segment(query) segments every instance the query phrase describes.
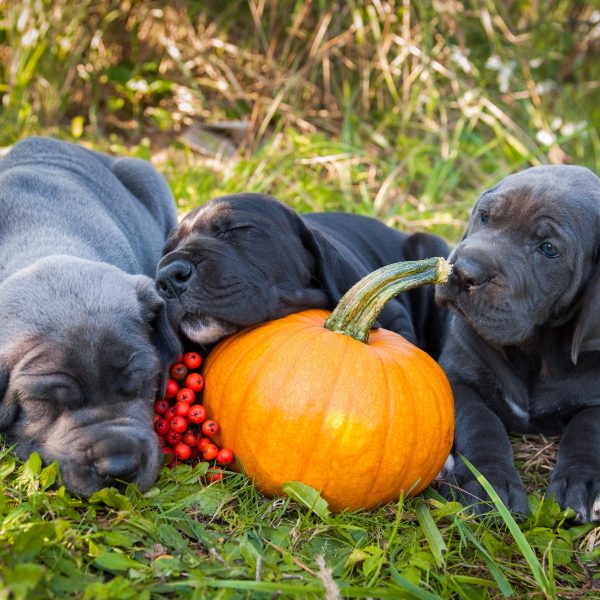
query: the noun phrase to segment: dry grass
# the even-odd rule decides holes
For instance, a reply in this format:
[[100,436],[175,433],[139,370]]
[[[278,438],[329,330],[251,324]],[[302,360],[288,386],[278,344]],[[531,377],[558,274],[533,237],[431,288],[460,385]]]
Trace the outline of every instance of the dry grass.
[[[458,1],[363,0],[337,4],[306,0],[258,0],[223,2],[155,2],[55,0],[49,10],[36,10],[39,0],[3,1],[0,75],[4,106],[0,139],[7,144],[29,131],[66,132],[104,145],[107,139],[121,148],[145,144],[146,151],[162,160],[167,176],[182,169],[208,170],[223,189],[237,191],[233,176],[246,189],[265,189],[305,209],[324,204],[310,179],[329,187],[325,207],[337,207],[376,214],[394,226],[431,229],[453,240],[460,234],[467,209],[481,189],[516,168],[547,162],[577,162],[596,168],[600,71],[594,58],[600,39],[600,21],[593,4],[566,1],[489,3]],[[186,192],[181,198],[182,209],[205,199]],[[244,172],[250,162],[262,177]]]

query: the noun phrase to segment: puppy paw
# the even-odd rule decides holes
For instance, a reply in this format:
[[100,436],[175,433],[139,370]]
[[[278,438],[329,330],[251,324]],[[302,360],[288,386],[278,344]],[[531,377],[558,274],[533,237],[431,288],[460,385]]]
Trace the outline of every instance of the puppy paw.
[[554,495],[555,500],[563,509],[570,508],[576,512],[575,520],[582,522],[600,521],[600,466],[587,466],[579,464],[556,469],[553,475],[547,491],[547,497]]
[[[529,511],[527,493],[516,469],[513,465],[497,464],[490,464],[482,465],[476,464],[477,468],[492,486],[504,504],[511,512],[521,516],[526,516]],[[472,473],[458,460],[455,470],[451,473],[446,474],[445,481],[440,482],[440,491],[446,498],[458,501],[465,506],[469,506],[478,514],[485,514],[495,508],[488,495]]]

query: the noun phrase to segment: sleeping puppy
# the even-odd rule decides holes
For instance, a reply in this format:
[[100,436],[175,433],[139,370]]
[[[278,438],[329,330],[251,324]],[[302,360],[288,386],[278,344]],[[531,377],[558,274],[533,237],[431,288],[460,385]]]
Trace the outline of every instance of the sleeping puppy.
[[[562,434],[557,465],[547,492],[563,507],[572,507],[582,521],[600,520],[600,179],[587,169],[573,166],[534,167],[506,178],[482,195],[474,207],[465,235],[448,259],[454,264],[453,274],[446,285],[437,287],[436,301],[454,312],[440,362],[450,379],[456,402],[455,452],[464,455],[485,475],[507,506],[517,513],[528,513],[527,495],[514,464],[508,432],[537,432],[549,435]],[[457,485],[466,504],[488,497],[462,461],[457,458],[449,482]]]
[[[245,193],[216,198],[188,214],[171,234],[164,249],[157,276],[159,291],[167,301],[170,316],[185,336],[196,343],[207,346],[243,328],[309,308],[333,308],[344,293],[363,276],[386,264],[435,256],[447,256],[449,249],[445,242],[433,235],[421,233],[407,236],[369,217],[336,213],[317,213],[300,216],[281,202],[262,194]],[[401,334],[433,355],[438,353],[444,330],[445,313],[435,306],[432,287],[413,290],[390,301],[378,318],[378,325]]]
[[153,403],[161,375],[179,352],[178,339],[166,320],[164,303],[156,291],[152,276],[168,231],[177,223],[174,203],[167,184],[148,162],[127,158],[117,160],[62,141],[34,137],[18,143],[0,162],[0,389],[0,430],[22,459],[37,450],[46,464],[57,459],[66,488],[84,497],[103,487],[120,482],[135,482],[142,490],[153,484],[161,464],[161,454],[152,426]]

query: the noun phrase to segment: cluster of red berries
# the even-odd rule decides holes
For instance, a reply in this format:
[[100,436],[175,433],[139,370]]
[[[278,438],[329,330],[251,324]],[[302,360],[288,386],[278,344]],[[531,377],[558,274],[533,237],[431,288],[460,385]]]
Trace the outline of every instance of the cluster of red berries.
[[154,427],[165,455],[171,455],[170,466],[174,464],[175,459],[182,461],[197,461],[201,459],[218,463],[211,470],[208,480],[215,481],[223,478],[222,467],[218,466],[232,463],[234,458],[232,450],[225,448],[220,449],[211,438],[219,432],[219,425],[213,420],[209,419],[206,410],[198,399],[204,387],[204,378],[197,372],[202,362],[201,356],[196,352],[186,352],[170,369],[170,376],[166,385],[165,397],[155,402]]

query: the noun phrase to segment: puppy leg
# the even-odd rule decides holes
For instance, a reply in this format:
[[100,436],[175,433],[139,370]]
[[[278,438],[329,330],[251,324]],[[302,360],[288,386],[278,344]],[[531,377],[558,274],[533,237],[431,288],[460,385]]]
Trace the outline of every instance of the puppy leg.
[[573,417],[566,428],[559,448],[557,466],[554,472],[547,492],[547,496],[554,494],[556,500],[562,508],[571,507],[577,514],[577,519],[582,522],[595,521],[600,521],[600,407],[592,407],[583,410]]
[[476,513],[485,513],[491,509],[488,496],[475,477],[459,457],[462,454],[478,469],[491,484],[507,507],[513,512],[526,515],[528,511],[527,494],[514,463],[513,453],[506,429],[497,415],[486,406],[477,392],[464,384],[453,385],[455,400],[455,453],[456,461],[451,474],[447,475],[446,482],[442,484],[442,492],[447,497],[456,499],[465,505],[472,505]]

